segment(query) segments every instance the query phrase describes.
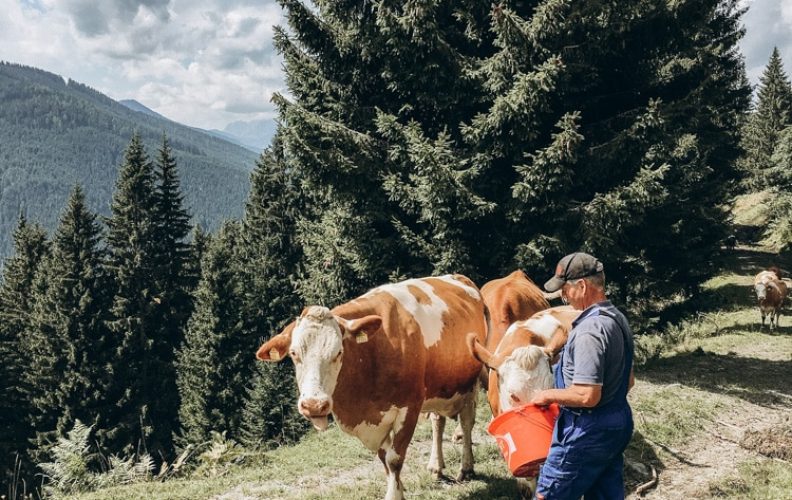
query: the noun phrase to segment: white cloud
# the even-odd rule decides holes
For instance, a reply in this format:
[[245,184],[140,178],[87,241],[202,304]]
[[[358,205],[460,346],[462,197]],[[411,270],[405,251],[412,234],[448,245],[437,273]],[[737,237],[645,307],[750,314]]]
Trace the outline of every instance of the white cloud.
[[0,59],[33,66],[60,74],[86,84],[117,99],[132,98],[176,121],[205,128],[223,128],[228,122],[274,116],[274,108],[269,101],[272,92],[284,88],[281,61],[272,48],[272,26],[282,22],[280,7],[272,0],[104,0],[0,0]]

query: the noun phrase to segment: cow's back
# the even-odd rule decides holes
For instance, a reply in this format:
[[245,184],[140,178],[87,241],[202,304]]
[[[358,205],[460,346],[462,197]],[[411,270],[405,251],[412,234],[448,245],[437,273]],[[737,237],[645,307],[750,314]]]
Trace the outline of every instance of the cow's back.
[[491,330],[484,345],[492,352],[497,347],[510,325],[519,320],[528,319],[537,312],[551,307],[541,291],[521,270],[517,270],[506,277],[490,281],[483,286],[481,291],[484,301],[488,308],[491,316]]
[[479,291],[469,279],[460,275],[443,276],[409,280],[376,288],[362,296],[333,310],[334,315],[349,320],[375,314],[382,318],[382,329],[362,343],[349,339],[344,341],[345,356],[334,394],[336,416],[349,428],[365,421],[374,422],[382,412],[394,407],[400,408],[433,399],[444,400],[472,390],[482,365],[469,353],[466,343],[467,334],[473,332],[483,342],[486,335],[484,304]]

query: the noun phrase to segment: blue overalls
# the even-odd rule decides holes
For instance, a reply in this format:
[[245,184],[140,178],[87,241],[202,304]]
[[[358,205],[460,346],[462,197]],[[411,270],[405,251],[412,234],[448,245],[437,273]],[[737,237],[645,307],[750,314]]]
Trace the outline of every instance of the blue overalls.
[[[613,315],[599,308],[599,314],[611,318],[624,337],[625,362],[619,390],[611,401],[600,407],[581,409],[562,407],[554,429],[550,452],[541,470],[537,485],[537,492],[549,500],[578,500],[582,495],[587,500],[611,500],[624,498],[623,464],[623,453],[632,436],[633,428],[632,414],[627,399],[633,357],[625,331]],[[563,376],[562,367],[566,348],[561,351],[554,373],[555,387],[562,389],[566,387]]]

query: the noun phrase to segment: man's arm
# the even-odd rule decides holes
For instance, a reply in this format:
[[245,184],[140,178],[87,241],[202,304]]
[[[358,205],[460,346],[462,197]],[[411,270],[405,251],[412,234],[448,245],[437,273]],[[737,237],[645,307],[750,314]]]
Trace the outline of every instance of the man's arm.
[[579,407],[590,408],[595,406],[599,403],[602,393],[602,385],[592,385],[574,384],[569,387],[564,389],[550,389],[539,392],[531,401],[532,404],[543,406],[554,403],[570,407]]

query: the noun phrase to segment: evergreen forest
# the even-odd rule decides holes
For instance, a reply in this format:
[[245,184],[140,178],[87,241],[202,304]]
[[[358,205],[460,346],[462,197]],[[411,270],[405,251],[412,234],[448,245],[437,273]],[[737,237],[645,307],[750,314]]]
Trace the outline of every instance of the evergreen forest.
[[224,219],[240,217],[249,186],[248,176],[257,154],[199,130],[159,117],[137,112],[82,84],[42,70],[0,61],[0,225],[0,256],[7,257],[12,252],[14,227],[21,212],[51,231],[56,227],[61,208],[66,204],[70,191],[75,184],[83,185],[87,206],[102,215],[108,215],[118,165],[123,161],[123,149],[133,133],[138,133],[147,144],[156,145],[165,133],[181,162],[185,202],[195,222],[212,229],[218,228]]
[[[383,283],[428,275],[463,273],[480,285],[520,268],[538,283],[546,281],[559,258],[575,250],[588,251],[605,263],[610,298],[627,311],[636,332],[657,331],[699,297],[701,284],[720,270],[725,239],[739,230],[729,218],[730,201],[738,194],[767,189],[775,193],[767,236],[787,250],[792,236],[792,87],[777,50],[772,53],[754,96],[737,43],[744,34],[739,0],[640,0],[428,1],[280,0],[287,24],[275,28],[274,42],[283,59],[288,93],[274,95],[280,123],[272,145],[243,169],[246,158],[238,149],[221,150],[229,166],[221,169],[197,157],[219,143],[176,128],[131,127],[120,108],[89,89],[48,74],[7,64],[0,66],[0,168],[4,173],[0,216],[12,242],[0,285],[0,477],[2,491],[69,492],[78,482],[52,483],[53,467],[76,432],[90,433],[95,460],[86,466],[96,478],[128,460],[166,478],[181,459],[221,437],[249,448],[293,443],[308,429],[296,411],[292,365],[256,364],[253,354],[261,341],[282,329],[307,304],[337,305]],[[26,128],[8,126],[21,120],[52,140],[24,152],[24,168],[5,147]],[[63,171],[79,147],[102,147],[99,163]],[[26,195],[41,201],[41,209],[19,210]],[[43,213],[56,205],[61,215],[52,225]],[[96,209],[108,198],[109,212]],[[62,103],[45,113],[38,108]]]

